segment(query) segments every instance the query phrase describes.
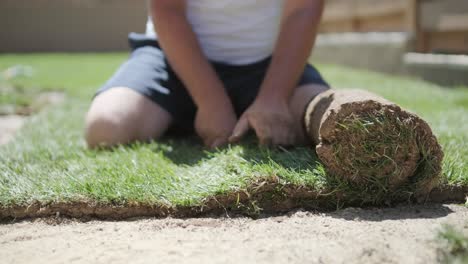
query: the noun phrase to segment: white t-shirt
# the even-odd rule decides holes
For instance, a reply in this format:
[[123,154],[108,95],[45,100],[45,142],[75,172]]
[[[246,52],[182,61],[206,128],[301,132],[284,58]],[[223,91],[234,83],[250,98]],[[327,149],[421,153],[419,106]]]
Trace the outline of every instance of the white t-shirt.
[[[279,32],[281,18],[284,0],[187,0],[187,18],[197,36],[203,51],[209,60],[219,62],[235,65],[243,65],[257,62],[271,55],[273,51]],[[157,38],[157,34],[154,29],[151,19],[148,20],[146,35]]]

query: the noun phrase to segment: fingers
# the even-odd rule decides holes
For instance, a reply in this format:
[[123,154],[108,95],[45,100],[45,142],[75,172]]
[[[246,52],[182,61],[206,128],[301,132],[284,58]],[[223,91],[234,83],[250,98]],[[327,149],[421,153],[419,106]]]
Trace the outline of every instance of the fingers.
[[250,125],[247,117],[245,116],[246,115],[242,116],[236,125],[230,138],[229,137],[229,142],[231,143],[235,143],[237,142],[244,137],[249,130],[250,129]]
[[281,120],[276,120],[276,123],[264,122],[256,122],[259,120],[253,119],[252,122],[252,126],[256,133],[260,145],[267,146],[290,146],[294,145],[296,140],[295,131],[292,123]]
[[228,142],[228,137],[226,136],[216,136],[218,137],[214,137],[206,138],[203,140],[204,146],[210,149],[215,149],[227,144]]
[[272,137],[268,136],[259,136],[259,144],[262,146],[271,146],[273,145],[273,141]]
[[274,144],[274,145],[285,146],[290,146],[294,145],[296,136],[295,135],[296,130],[294,129],[293,124],[287,122],[280,125],[275,129]]
[[210,145],[206,145],[212,149],[215,149],[227,144],[228,142],[228,138],[219,138],[215,139]]
[[228,143],[236,143],[242,139],[251,128],[255,131],[260,145],[267,146],[293,146],[296,142],[296,137],[294,123],[278,118],[274,123],[270,122],[265,122],[265,120],[252,115],[251,119],[247,118],[247,115],[243,115],[237,123],[230,137],[217,135],[219,136],[209,138],[204,142],[207,147],[214,149],[222,146]]
[[259,144],[263,146],[268,146],[272,145],[274,141],[273,140],[272,126],[268,123],[259,121],[257,118],[253,118],[252,121],[252,127],[254,130],[259,141]]

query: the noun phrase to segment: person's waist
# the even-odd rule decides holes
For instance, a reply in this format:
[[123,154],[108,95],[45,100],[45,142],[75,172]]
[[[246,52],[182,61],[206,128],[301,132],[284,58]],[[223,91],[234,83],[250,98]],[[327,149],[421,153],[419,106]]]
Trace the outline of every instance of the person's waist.
[[[219,51],[213,52],[205,51],[207,56],[208,60],[218,68],[228,68],[235,67],[242,68],[248,70],[250,67],[254,69],[265,64],[269,64],[271,60],[271,53],[263,51],[257,55],[252,55],[252,50],[250,50],[243,55],[242,52],[238,52],[237,57],[236,55],[224,56],[222,54],[223,52],[221,48]],[[150,46],[163,50],[158,41],[157,37],[150,35],[138,33],[129,33],[129,40],[132,50],[135,50],[139,48]]]

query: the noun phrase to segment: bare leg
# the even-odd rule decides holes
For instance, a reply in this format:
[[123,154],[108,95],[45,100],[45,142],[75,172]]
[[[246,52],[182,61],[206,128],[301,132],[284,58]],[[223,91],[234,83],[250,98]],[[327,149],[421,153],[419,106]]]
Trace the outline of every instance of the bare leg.
[[300,87],[296,89],[291,99],[290,104],[290,109],[293,116],[297,125],[297,130],[298,140],[297,145],[302,145],[309,144],[311,141],[307,136],[304,126],[305,111],[311,100],[319,94],[330,89],[331,88],[321,85],[308,84]]
[[171,115],[165,110],[144,96],[128,88],[122,87],[117,87],[102,93],[95,98],[86,117],[86,128],[85,135],[87,143],[90,148],[101,147],[109,147],[121,144],[131,143],[137,141],[146,141],[159,138],[165,133],[172,121]]

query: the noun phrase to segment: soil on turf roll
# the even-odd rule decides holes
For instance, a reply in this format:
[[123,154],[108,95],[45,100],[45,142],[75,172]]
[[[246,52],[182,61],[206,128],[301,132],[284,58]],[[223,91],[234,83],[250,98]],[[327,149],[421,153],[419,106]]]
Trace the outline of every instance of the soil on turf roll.
[[316,152],[329,174],[338,179],[362,187],[367,190],[389,193],[401,188],[406,187],[418,197],[424,197],[438,184],[443,156],[441,148],[427,123],[418,116],[379,96],[362,90],[331,90],[317,96],[307,108],[305,124],[307,131],[316,145]]

